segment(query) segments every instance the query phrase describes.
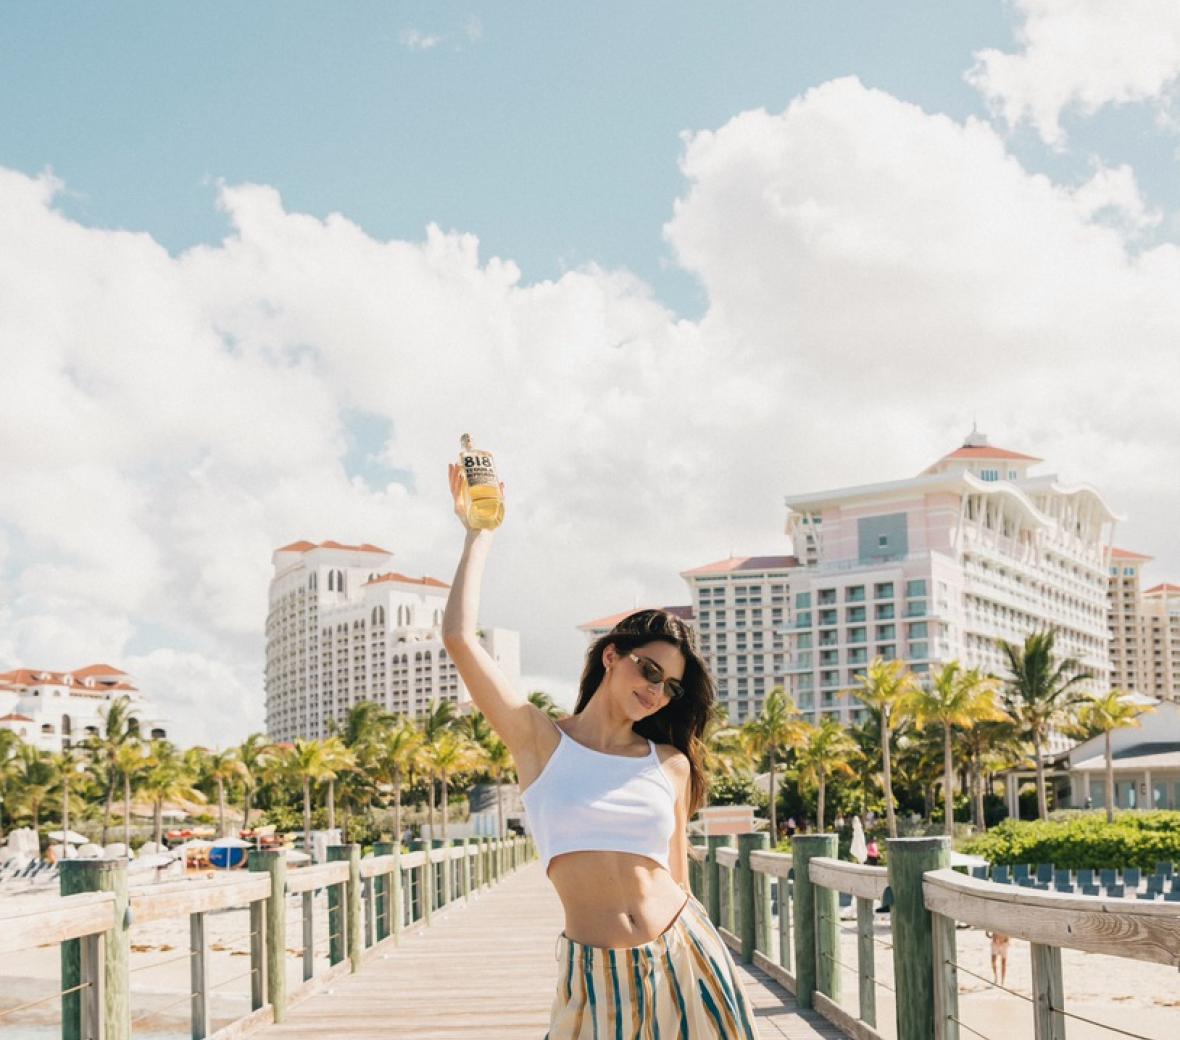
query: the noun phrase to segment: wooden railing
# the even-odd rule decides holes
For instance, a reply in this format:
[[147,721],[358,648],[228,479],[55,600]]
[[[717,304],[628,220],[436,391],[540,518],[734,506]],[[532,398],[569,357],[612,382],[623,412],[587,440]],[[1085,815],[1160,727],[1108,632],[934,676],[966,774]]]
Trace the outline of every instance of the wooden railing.
[[[61,987],[48,996],[0,1009],[0,1021],[35,1006],[60,999],[62,1040],[129,1040],[135,1025],[188,1002],[192,1040],[237,1036],[264,1022],[283,1022],[287,1007],[341,973],[358,970],[366,958],[413,925],[428,925],[433,913],[488,886],[536,855],[530,839],[473,839],[403,853],[391,844],[377,844],[374,855],[362,858],[357,845],[331,847],[328,863],[289,871],[283,853],[251,852],[250,871],[215,879],[186,880],[128,890],[126,860],[63,862],[60,897],[7,900],[0,904],[0,954],[56,943],[61,949]],[[210,979],[209,915],[235,909],[248,912],[249,969],[216,983]],[[188,992],[132,1020],[131,979],[133,971],[179,960],[188,960]],[[188,919],[188,950],[173,957],[131,968],[131,927],[176,917]],[[250,1011],[213,1030],[209,994],[218,986],[249,977]],[[293,952],[302,963],[302,983],[287,993],[288,909],[301,929],[302,947]],[[325,935],[317,936],[317,898],[326,905]]]
[[[855,1040],[878,1040],[877,987],[893,989],[897,1040],[960,1040],[958,973],[967,970],[956,961],[956,921],[1027,940],[1032,944],[1032,1014],[1035,1040],[1063,1040],[1067,1018],[1092,1021],[1068,1011],[1062,984],[1061,948],[1067,948],[1180,966],[1180,914],[1174,904],[1037,891],[968,877],[949,869],[950,843],[945,837],[889,840],[887,869],[837,861],[835,835],[807,835],[794,838],[791,855],[767,851],[765,834],[709,839],[706,846],[690,846],[690,882],[728,945],[746,962],[762,968],[795,995],[801,1007],[812,1007]],[[839,893],[848,893],[856,902],[856,964],[844,962],[840,944]],[[856,1009],[842,999],[841,966],[858,979]],[[890,942],[874,935],[876,906],[889,907]],[[878,973],[877,946],[891,951],[892,985]],[[1092,1023],[1132,1037],[1113,1023]],[[967,1026],[962,1033],[985,1035]]]

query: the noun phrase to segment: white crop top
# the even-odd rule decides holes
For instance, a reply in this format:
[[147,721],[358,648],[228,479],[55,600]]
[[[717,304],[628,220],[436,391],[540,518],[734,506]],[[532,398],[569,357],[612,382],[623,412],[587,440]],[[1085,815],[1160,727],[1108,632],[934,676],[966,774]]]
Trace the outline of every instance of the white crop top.
[[521,795],[531,833],[536,842],[544,871],[557,855],[577,851],[615,851],[642,855],[669,869],[669,844],[675,828],[675,792],[662,767],[654,744],[649,740],[649,755],[640,758],[603,753],[583,746],[558,728],[560,741],[539,775]]

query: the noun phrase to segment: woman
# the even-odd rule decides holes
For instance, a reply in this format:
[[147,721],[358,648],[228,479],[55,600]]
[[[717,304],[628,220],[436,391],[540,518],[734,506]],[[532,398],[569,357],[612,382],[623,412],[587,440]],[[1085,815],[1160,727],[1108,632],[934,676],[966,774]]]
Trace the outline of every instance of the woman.
[[563,904],[566,926],[557,941],[558,981],[547,1040],[600,1040],[656,1036],[686,1040],[754,1040],[753,1016],[727,949],[688,886],[686,823],[704,800],[705,780],[700,764],[700,740],[713,698],[713,684],[688,628],[664,611],[641,611],[626,618],[588,650],[574,715],[555,723],[510,686],[476,637],[480,582],[494,532],[469,528],[462,500],[464,476],[453,464],[448,472],[457,515],[468,532],[443,619],[443,641],[474,701],[512,753],[529,822],[543,865]]

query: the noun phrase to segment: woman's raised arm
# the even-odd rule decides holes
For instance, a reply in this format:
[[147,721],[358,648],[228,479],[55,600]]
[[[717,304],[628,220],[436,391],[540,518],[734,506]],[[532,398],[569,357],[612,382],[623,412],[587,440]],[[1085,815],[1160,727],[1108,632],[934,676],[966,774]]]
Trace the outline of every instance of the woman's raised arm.
[[481,583],[487,556],[494,536],[491,530],[473,529],[468,525],[462,499],[464,476],[459,467],[452,464],[449,468],[450,487],[455,501],[455,511],[466,530],[464,547],[454,578],[443,617],[442,634],[444,645],[466,686],[476,707],[483,713],[520,764],[534,755],[537,732],[553,728],[539,710],[509,684],[502,671],[478,640],[477,624]]

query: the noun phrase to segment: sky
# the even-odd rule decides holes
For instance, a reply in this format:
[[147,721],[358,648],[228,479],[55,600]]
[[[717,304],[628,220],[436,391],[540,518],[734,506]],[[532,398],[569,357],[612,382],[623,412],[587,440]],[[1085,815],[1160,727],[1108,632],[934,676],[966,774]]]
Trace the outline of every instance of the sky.
[[181,739],[223,747],[262,727],[265,599],[273,548],[301,538],[382,545],[402,572],[451,578],[463,535],[449,508],[445,469],[466,430],[497,456],[509,504],[485,577],[482,622],[520,630],[526,685],[570,701],[586,643],[576,624],[623,609],[688,599],[680,571],[730,555],[786,553],[785,495],[914,475],[978,426],[998,445],[1045,458],[1041,471],[1094,484],[1122,517],[1117,543],[1152,556],[1147,581],[1179,580],[1180,186],[1180,8],[1169,0],[1026,0],[968,4],[834,2],[628,4],[274,3],[5,5],[0,17],[0,667],[71,669],[101,660],[126,669],[175,721]]

